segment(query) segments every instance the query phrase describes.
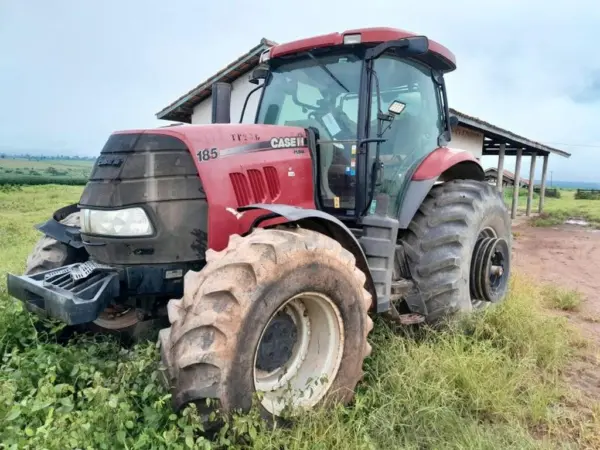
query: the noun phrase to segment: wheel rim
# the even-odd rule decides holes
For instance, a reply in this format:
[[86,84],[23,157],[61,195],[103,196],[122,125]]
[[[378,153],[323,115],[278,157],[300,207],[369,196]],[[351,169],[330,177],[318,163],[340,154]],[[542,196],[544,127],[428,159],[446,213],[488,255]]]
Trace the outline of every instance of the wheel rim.
[[339,310],[330,298],[320,293],[309,292],[297,295],[285,302],[271,318],[263,330],[254,357],[253,375],[255,388],[261,395],[261,404],[270,414],[278,415],[288,406],[304,408],[313,407],[324,397],[336,376],[340,366],[344,347],[344,331],[343,322]]
[[510,268],[509,246],[506,240],[498,237],[496,231],[488,227],[481,231],[474,247],[471,264],[470,285],[470,289],[473,307],[478,308],[489,305],[489,303],[497,302],[501,297],[506,289]]

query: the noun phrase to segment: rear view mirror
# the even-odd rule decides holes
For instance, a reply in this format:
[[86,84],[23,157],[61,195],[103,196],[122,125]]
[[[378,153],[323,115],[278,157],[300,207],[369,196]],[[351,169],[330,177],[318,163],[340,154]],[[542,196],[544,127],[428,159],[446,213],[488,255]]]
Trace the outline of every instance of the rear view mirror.
[[457,116],[455,115],[450,115],[449,120],[449,125],[451,130],[455,130],[459,123],[459,120]]
[[259,84],[259,80],[264,80],[268,77],[269,73],[269,69],[265,66],[260,66],[253,70],[249,82],[253,84],[258,85]]
[[418,55],[426,53],[429,49],[429,42],[427,36],[417,36],[415,37],[407,38],[409,44],[403,49],[407,55]]
[[366,59],[375,59],[377,58],[387,51],[391,51],[400,57],[417,56],[426,53],[429,49],[429,42],[427,36],[416,36],[412,37],[392,41],[384,42],[371,49],[367,50]]

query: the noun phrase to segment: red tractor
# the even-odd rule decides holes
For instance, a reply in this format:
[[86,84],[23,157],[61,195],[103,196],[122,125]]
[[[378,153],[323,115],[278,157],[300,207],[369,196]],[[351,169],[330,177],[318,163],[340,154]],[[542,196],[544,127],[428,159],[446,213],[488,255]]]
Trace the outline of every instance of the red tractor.
[[455,312],[467,312],[504,299],[510,274],[511,224],[502,198],[484,179],[482,167],[470,152],[448,148],[457,119],[449,114],[444,74],[455,69],[455,56],[440,44],[398,29],[372,28],[329,34],[275,46],[261,55],[261,64],[252,74],[261,97],[254,124],[230,124],[230,84],[213,85],[213,124],[178,126],[113,133],[102,150],[78,204],[63,208],[38,229],[45,234],[29,258],[25,275],[8,275],[8,291],[35,312],[57,318],[71,325],[103,331],[132,331],[166,315],[171,325],[159,332],[161,351],[177,410],[191,402],[202,406],[207,398],[217,399],[222,411],[246,410],[258,391],[264,413],[279,416],[287,404],[307,409],[331,400],[348,403],[363,373],[363,360],[372,352],[367,338],[373,326],[370,315],[383,313],[402,322],[434,322]]

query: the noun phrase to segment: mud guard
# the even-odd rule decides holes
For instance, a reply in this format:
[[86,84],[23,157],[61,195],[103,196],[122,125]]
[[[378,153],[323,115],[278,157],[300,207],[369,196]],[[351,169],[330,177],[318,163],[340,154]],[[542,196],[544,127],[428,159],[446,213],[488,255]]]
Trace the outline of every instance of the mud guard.
[[405,193],[403,201],[398,213],[399,228],[404,230],[408,227],[423,201],[436,182],[444,182],[456,179],[469,179],[484,180],[485,174],[479,162],[471,152],[464,150],[440,147],[424,158],[413,174]]
[[365,253],[358,240],[349,228],[339,220],[330,214],[317,210],[279,204],[253,204],[237,208],[238,212],[261,209],[283,217],[291,223],[303,221],[310,221],[316,224],[324,226],[333,237],[355,256],[357,267],[367,275],[366,288],[373,297],[373,305],[377,305],[377,294]]
[[59,222],[69,215],[80,210],[77,204],[72,204],[59,209],[53,213],[53,217],[41,224],[35,226],[35,228],[51,238],[70,246],[78,249],[84,247],[84,245],[80,237],[80,233],[78,228],[65,225]]

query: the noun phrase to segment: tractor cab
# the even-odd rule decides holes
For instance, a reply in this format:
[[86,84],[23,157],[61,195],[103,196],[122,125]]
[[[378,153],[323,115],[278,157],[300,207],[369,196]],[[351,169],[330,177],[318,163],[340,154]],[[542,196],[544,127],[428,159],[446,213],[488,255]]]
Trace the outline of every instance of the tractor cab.
[[451,58],[431,58],[428,39],[424,37],[407,37],[377,44],[370,41],[374,36],[365,31],[357,34],[345,34],[341,42],[288,53],[277,49],[268,50],[261,57],[262,66],[255,71],[255,80],[264,79],[262,94],[255,121],[259,124],[296,126],[312,130],[316,137],[316,188],[320,209],[336,216],[362,216],[375,207],[374,199],[381,194],[389,196],[388,214],[393,217],[397,214],[402,194],[417,163],[449,139],[449,121],[443,73],[454,68]]

